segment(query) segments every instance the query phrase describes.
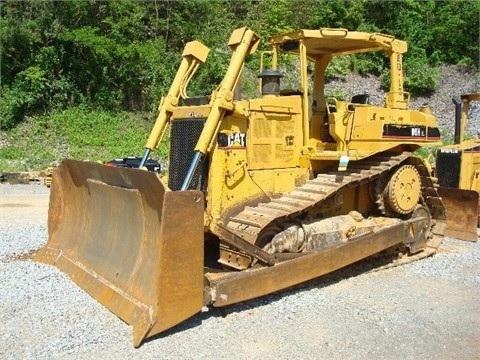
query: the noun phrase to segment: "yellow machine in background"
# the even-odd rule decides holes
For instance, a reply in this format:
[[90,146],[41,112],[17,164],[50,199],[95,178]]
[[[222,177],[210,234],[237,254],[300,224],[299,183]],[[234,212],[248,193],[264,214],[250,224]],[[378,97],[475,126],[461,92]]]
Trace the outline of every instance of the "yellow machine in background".
[[453,98],[455,106],[455,125],[454,144],[442,147],[437,151],[436,162],[436,175],[441,186],[439,190],[447,211],[447,227],[445,235],[472,241],[478,241],[477,227],[480,223],[479,193],[480,189],[480,138],[476,138],[464,140],[466,126],[471,102],[480,100],[480,94],[463,94],[459,99]]
[[52,178],[53,173],[55,169],[55,166],[48,166],[44,171],[44,184],[46,187],[50,187],[51,186]]
[[[114,168],[90,162],[64,160],[54,173],[49,212],[49,241],[37,254],[37,260],[52,264],[69,274],[76,283],[134,328],[134,345],[139,346],[143,339],[168,329],[200,311],[204,305],[223,306],[271,293],[322,275],[382,251],[398,254],[398,261],[408,261],[434,254],[441,241],[445,214],[436,183],[425,163],[411,153],[422,146],[440,144],[440,134],[436,120],[428,109],[415,110],[409,109],[409,94],[403,90],[402,58],[408,44],[391,36],[338,29],[300,30],[270,37],[272,67],[260,72],[262,94],[259,98],[241,99],[236,97],[246,56],[255,53],[259,37],[248,28],[238,28],[232,34],[228,44],[232,52],[230,63],[222,82],[209,96],[187,97],[186,89],[198,66],[206,60],[209,50],[197,40],[186,44],[182,61],[168,93],[160,102],[158,117],[147,143],[140,167],[148,158],[170,125],[170,150],[168,176],[160,178],[156,174],[136,169]],[[348,101],[325,97],[325,69],[333,57],[380,50],[388,56],[391,66],[391,87],[382,106],[368,104],[368,94],[361,94]],[[283,54],[297,61],[298,89],[281,89]],[[307,69],[313,69],[314,75],[311,88]]]

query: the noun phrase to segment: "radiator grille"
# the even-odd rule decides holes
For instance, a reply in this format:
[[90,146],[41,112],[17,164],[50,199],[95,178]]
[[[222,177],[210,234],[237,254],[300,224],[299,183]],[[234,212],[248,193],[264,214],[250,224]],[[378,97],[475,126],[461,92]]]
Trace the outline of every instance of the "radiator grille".
[[441,187],[459,188],[460,173],[461,163],[461,159],[462,151],[448,152],[440,150],[437,153],[436,168],[437,176],[439,183]]
[[[186,119],[176,119],[171,121],[170,155],[169,168],[169,188],[172,190],[180,190],[190,166],[194,156],[194,149],[202,131],[205,123],[205,118],[197,118],[193,119],[190,118]],[[200,165],[195,173],[188,189],[200,189],[202,187],[202,178],[205,178],[205,166]]]

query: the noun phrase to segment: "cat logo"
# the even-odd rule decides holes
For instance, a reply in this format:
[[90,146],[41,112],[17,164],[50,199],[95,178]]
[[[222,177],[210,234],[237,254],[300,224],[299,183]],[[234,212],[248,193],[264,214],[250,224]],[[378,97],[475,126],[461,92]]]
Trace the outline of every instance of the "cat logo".
[[246,134],[237,132],[238,133],[233,133],[229,134],[221,133],[218,134],[217,143],[219,148],[225,148],[223,149],[234,148],[246,148]]

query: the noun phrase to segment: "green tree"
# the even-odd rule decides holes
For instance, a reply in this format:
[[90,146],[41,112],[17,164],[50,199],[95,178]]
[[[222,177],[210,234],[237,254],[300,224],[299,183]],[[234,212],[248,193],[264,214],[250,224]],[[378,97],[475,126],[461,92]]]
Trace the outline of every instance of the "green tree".
[[451,0],[452,1],[436,2],[436,15],[432,24],[432,42],[430,47],[430,51],[436,54],[441,61],[454,64],[462,62],[475,66],[479,65],[479,27],[480,1],[476,0],[471,1]]
[[[459,63],[478,66],[479,47],[478,43],[480,2],[457,0],[448,1],[420,0],[387,1],[379,0],[245,0],[239,1],[217,0],[155,0],[142,2],[133,0],[104,1],[90,0],[49,1],[27,0],[23,1],[3,0],[0,5],[1,124],[2,129],[14,126],[26,116],[79,104],[111,110],[152,110],[156,108],[159,97],[166,92],[177,68],[184,45],[188,40],[199,39],[212,50],[206,63],[200,69],[189,90],[191,95],[209,94],[221,81],[230,57],[227,41],[232,29],[244,26],[250,27],[264,39],[273,34],[300,28],[343,27],[352,30],[387,33],[409,42],[409,51],[405,57],[406,86],[414,93],[429,92],[435,88],[437,72],[436,67],[440,62]],[[387,71],[388,59],[378,54],[365,54],[337,64],[340,72],[354,70],[362,74],[370,73],[381,74]],[[246,59],[253,70],[258,68],[258,56]],[[249,73],[252,82],[257,75]],[[267,47],[263,42],[258,50]]]

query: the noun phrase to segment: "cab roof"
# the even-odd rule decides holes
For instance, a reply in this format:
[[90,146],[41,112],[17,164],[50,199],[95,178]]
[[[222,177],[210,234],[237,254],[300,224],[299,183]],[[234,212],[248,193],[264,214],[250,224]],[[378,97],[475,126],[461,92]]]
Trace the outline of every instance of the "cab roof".
[[299,49],[299,41],[302,39],[306,47],[308,57],[315,59],[329,54],[333,56],[343,55],[380,50],[386,51],[388,53],[405,53],[407,50],[407,43],[390,35],[377,33],[371,33],[352,31],[340,28],[322,28],[315,30],[302,29],[273,36],[268,39],[269,44],[273,46],[278,46],[283,52],[292,53],[298,53]]

